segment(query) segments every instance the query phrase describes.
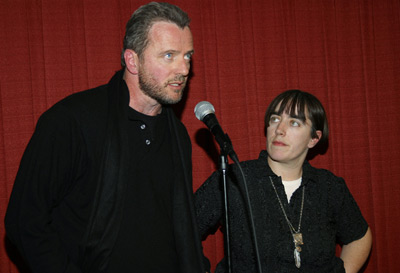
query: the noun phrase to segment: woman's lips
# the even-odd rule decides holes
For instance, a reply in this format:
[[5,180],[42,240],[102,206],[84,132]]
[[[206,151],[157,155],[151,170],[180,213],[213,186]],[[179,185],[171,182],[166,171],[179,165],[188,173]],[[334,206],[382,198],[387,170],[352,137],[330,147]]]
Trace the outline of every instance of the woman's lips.
[[286,146],[286,144],[282,142],[278,141],[273,141],[273,145],[278,146]]

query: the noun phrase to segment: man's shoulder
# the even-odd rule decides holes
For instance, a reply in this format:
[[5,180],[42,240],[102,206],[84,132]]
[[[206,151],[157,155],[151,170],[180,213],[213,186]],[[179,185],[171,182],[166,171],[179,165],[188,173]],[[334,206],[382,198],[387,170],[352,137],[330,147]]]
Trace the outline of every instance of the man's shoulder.
[[69,95],[52,106],[41,115],[37,123],[36,129],[41,128],[47,130],[59,130],[65,127],[72,128],[77,126],[87,128],[95,126],[97,124],[102,124],[107,114],[107,91],[106,84],[98,87],[79,92]]
[[70,95],[59,101],[49,108],[43,115],[46,116],[50,116],[54,115],[59,116],[66,116],[70,115],[78,117],[84,115],[91,115],[92,112],[97,114],[106,110],[107,108],[107,91],[106,84],[98,87],[74,93]]
[[106,105],[107,103],[107,85],[102,85],[97,87],[90,89],[74,93],[70,95],[56,103],[53,107],[64,107],[69,108],[72,110],[87,110]]

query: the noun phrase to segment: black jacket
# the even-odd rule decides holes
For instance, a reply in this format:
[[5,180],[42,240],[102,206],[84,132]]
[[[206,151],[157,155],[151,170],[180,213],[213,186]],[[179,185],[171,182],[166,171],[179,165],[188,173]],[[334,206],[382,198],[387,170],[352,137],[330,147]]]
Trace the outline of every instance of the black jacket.
[[[126,168],[124,162],[127,153],[133,153],[123,149],[127,140],[125,126],[129,101],[129,93],[120,71],[116,73],[107,85],[74,94],[60,101],[43,114],[38,121],[35,131],[24,153],[14,185],[6,215],[5,222],[7,236],[18,248],[27,261],[33,272],[75,272],[105,272],[109,256],[116,239],[122,210]],[[204,272],[202,265],[202,249],[195,222],[194,213],[192,185],[191,144],[185,127],[176,117],[170,108],[164,106],[163,111],[167,111],[169,128],[173,138],[174,159],[180,170],[174,192],[173,217],[175,239],[181,272]]]

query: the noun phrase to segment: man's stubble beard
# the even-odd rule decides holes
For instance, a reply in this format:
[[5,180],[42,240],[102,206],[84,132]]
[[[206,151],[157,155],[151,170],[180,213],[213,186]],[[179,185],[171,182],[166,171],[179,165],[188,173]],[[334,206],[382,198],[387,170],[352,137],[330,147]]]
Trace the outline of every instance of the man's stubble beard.
[[142,92],[159,103],[163,105],[167,105],[174,104],[178,103],[182,98],[184,90],[186,86],[186,78],[183,76],[178,76],[174,79],[169,81],[169,82],[178,81],[184,81],[181,87],[181,89],[176,91],[176,93],[180,93],[178,98],[171,98],[168,93],[165,89],[168,85],[168,81],[163,87],[155,83],[154,79],[150,76],[142,69],[138,71],[139,86]]

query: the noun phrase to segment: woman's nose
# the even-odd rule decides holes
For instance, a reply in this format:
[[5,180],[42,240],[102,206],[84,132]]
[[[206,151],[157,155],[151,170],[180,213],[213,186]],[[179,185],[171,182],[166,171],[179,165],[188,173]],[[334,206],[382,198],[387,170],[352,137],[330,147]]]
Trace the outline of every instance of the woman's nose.
[[286,131],[286,127],[284,123],[282,122],[280,122],[277,126],[275,131],[277,135],[284,135]]

